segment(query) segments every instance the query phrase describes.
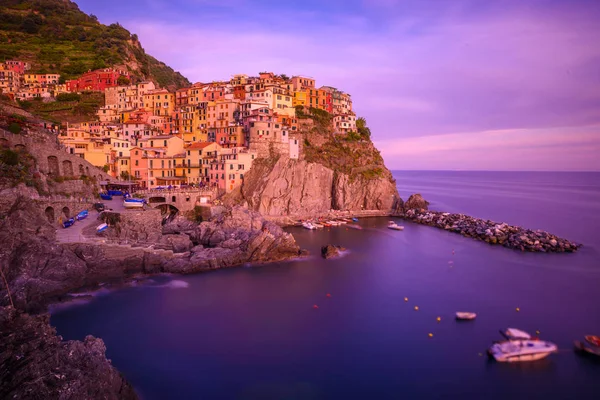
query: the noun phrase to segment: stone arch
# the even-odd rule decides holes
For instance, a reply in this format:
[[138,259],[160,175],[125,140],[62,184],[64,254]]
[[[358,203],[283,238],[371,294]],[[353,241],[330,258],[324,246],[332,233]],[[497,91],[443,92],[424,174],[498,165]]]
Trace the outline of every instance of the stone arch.
[[156,197],[151,197],[148,199],[148,203],[164,203],[166,202],[166,198],[161,196],[154,196]]
[[176,196],[172,196],[171,202],[172,200],[172,202],[176,202]]
[[70,217],[70,209],[66,206],[62,208],[62,212],[65,218],[66,217],[68,220]]
[[0,147],[7,148],[9,147],[9,143],[8,139],[4,138],[0,138]]
[[72,163],[70,160],[63,160],[62,164],[63,174],[63,175],[68,176],[72,176],[74,175]]
[[155,207],[156,208],[161,210],[161,215],[166,216],[174,216],[178,214],[180,210],[176,207],[172,205],[168,204],[162,204]]
[[26,150],[26,146],[22,144],[16,144],[14,147],[16,151],[20,152],[24,152]]
[[60,176],[60,173],[58,160],[56,156],[48,156],[48,174],[51,175],[56,176]]
[[55,221],[55,215],[53,207],[49,206],[45,209],[45,211],[44,212],[47,218],[50,223],[54,223]]
[[82,164],[79,164],[78,170],[79,168],[79,173],[80,177],[82,175],[84,175],[84,168]]

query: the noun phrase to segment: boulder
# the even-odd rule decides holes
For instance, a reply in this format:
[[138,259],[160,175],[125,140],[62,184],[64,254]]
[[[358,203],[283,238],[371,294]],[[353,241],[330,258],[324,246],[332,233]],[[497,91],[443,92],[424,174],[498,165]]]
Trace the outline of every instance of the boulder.
[[423,198],[421,194],[412,194],[404,204],[404,210],[427,210],[430,203],[428,202],[424,199]]
[[323,258],[327,259],[339,256],[341,251],[347,250],[345,248],[340,246],[329,244],[328,245],[322,246],[321,249],[321,254]]
[[171,234],[167,235],[163,235],[158,243],[165,245],[169,248],[171,248],[174,253],[182,253],[190,251],[193,246],[193,244],[188,235],[184,234]]

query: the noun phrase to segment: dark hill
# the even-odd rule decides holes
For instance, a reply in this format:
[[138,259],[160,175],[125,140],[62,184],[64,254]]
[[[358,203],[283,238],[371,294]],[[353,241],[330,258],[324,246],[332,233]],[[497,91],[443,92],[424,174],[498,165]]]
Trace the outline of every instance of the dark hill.
[[117,23],[107,26],[99,23],[96,17],[82,12],[75,3],[68,0],[2,0],[0,10],[0,61],[15,59],[26,61],[32,64],[32,73],[61,73],[61,79],[71,79],[89,70],[119,65],[126,66],[135,81],[150,79],[162,87],[172,89],[183,87],[191,83],[179,73],[146,53],[136,36]]

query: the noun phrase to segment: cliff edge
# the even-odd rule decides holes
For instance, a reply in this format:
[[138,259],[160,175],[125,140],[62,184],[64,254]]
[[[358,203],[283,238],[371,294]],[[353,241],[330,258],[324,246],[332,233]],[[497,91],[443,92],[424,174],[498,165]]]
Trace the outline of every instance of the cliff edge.
[[333,210],[381,212],[383,214],[403,208],[403,203],[397,191],[395,179],[385,165],[382,157],[371,141],[370,137],[351,132],[342,134],[333,132],[327,115],[315,115],[311,124],[303,123],[297,137],[300,142],[298,158],[272,150],[267,156],[259,157],[245,176],[240,189],[229,196],[228,200],[245,205],[270,219],[288,218],[310,218],[327,214]]

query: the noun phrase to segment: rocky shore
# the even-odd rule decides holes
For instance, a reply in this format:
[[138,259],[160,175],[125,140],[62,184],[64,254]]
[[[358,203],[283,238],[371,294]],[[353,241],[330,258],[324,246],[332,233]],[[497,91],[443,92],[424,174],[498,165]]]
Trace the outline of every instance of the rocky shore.
[[523,251],[536,252],[573,252],[582,246],[541,230],[532,230],[507,224],[472,217],[462,214],[454,214],[422,209],[410,209],[405,212],[403,218],[416,223],[435,227],[456,233],[492,244]]
[[89,399],[124,399],[137,398],[132,388],[119,374],[105,357],[103,341],[89,336],[83,342],[77,341],[63,342],[48,322],[50,317],[45,314],[33,316],[26,313],[42,313],[48,304],[70,298],[68,293],[81,289],[92,289],[103,283],[118,283],[140,275],[163,273],[191,273],[252,263],[262,263],[287,260],[304,254],[291,235],[272,222],[264,220],[260,214],[240,207],[225,209],[209,221],[198,224],[180,218],[163,227],[153,247],[134,247],[119,244],[119,235],[115,238],[117,243],[79,243],[57,244],[55,229],[36,205],[24,198],[17,198],[0,220],[0,265],[3,277],[0,287],[0,398]]

